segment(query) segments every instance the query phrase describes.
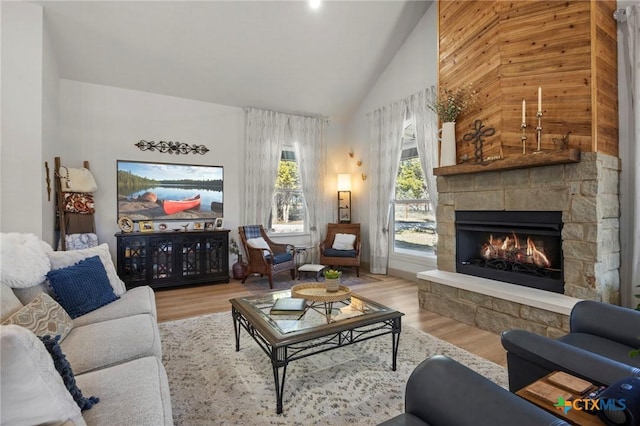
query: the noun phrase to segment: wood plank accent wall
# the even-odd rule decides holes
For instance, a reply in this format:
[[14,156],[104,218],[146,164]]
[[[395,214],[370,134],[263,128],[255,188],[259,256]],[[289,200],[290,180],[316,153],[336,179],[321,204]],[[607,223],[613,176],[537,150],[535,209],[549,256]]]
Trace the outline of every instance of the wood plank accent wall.
[[465,154],[473,161],[474,147],[461,140],[464,134],[470,132],[476,119],[481,119],[485,125],[496,129],[495,135],[485,139],[484,158],[501,155],[510,157],[522,154],[521,131],[521,111],[523,97],[527,102],[527,154],[536,148],[537,87],[541,85],[543,92],[542,149],[553,150],[558,147],[553,140],[571,132],[569,148],[618,156],[617,64],[616,25],[612,15],[616,7],[616,0],[544,1],[465,1],[439,0],[439,81],[441,88],[455,89],[470,84],[478,93],[478,109],[460,116],[456,124],[458,163]]

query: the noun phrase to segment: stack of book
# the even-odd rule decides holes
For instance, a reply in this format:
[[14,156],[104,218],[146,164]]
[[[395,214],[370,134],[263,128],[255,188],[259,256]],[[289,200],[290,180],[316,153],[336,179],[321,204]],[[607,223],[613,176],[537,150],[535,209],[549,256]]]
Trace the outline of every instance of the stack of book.
[[306,299],[302,298],[289,298],[283,298],[277,299],[270,311],[270,315],[301,315],[305,313],[306,307]]

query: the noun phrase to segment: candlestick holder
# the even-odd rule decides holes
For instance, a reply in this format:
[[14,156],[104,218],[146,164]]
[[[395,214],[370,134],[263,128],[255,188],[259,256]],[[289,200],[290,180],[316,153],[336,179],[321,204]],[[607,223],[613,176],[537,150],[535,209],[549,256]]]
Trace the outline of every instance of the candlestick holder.
[[521,125],[522,135],[521,134],[522,146],[522,154],[525,155],[526,153],[526,142],[527,138],[526,133],[526,127],[527,127],[526,123],[523,122]]
[[538,120],[536,128],[537,146],[537,148],[535,153],[538,153],[542,152],[541,149],[541,137],[542,127],[541,120],[543,115],[542,111],[538,110],[536,115]]

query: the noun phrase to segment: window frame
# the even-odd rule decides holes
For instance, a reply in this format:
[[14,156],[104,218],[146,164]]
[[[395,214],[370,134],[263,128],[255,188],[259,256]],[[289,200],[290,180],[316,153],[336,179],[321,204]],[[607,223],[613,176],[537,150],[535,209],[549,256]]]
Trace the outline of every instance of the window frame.
[[[302,230],[296,231],[276,232],[273,223],[273,207],[278,188],[274,186],[274,192],[272,196],[272,202],[271,213],[269,219],[269,228],[267,232],[268,236],[274,236],[278,237],[283,236],[303,236],[309,234],[309,220],[304,191],[302,185],[297,154],[294,144],[285,144],[282,148],[279,162],[278,163],[278,169],[281,161],[292,161],[296,163],[298,178],[300,181],[300,189],[295,191],[300,193],[302,197],[302,208],[304,208]],[[290,155],[285,153],[291,153],[294,159],[284,158]],[[277,179],[277,172],[276,174],[276,181]]]
[[[418,199],[396,200],[395,195],[397,181],[394,185],[394,196],[392,200],[391,213],[390,219],[392,226],[390,226],[391,231],[389,241],[389,253],[390,257],[398,260],[402,260],[410,262],[418,262],[422,264],[426,259],[427,263],[435,265],[437,257],[437,243],[432,251],[423,252],[415,250],[399,248],[396,247],[396,233],[395,229],[396,219],[396,207],[397,201],[403,204],[407,204],[413,202],[426,202],[430,204],[430,198]],[[404,151],[417,148],[417,144],[415,138],[415,122],[412,118],[404,121],[404,128],[403,137],[401,143],[401,152],[400,161],[402,161],[402,154]],[[411,128],[413,125],[413,132]],[[419,157],[419,153],[416,155]],[[423,175],[425,174],[423,169]]]

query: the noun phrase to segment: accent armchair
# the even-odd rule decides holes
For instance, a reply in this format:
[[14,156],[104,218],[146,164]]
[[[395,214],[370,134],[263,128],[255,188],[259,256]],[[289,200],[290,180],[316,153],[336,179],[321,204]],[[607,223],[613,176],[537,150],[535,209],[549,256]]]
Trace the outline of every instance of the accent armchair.
[[249,225],[239,227],[239,234],[246,254],[248,263],[245,275],[242,280],[243,284],[249,275],[254,274],[264,275],[268,276],[270,288],[273,288],[273,275],[289,270],[291,275],[292,280],[295,279],[295,270],[296,266],[294,256],[294,246],[290,244],[283,244],[272,241],[267,235],[262,225]]
[[563,371],[601,385],[610,385],[626,377],[640,377],[640,357],[632,358],[629,353],[640,346],[640,312],[630,309],[595,301],[581,301],[574,306],[570,315],[570,333],[557,339],[553,339],[523,330],[510,330],[502,334],[502,345],[507,351],[510,390],[514,392],[553,371]]
[[359,223],[354,224],[338,223],[329,223],[327,226],[327,234],[325,240],[320,243],[320,264],[332,267],[337,266],[345,266],[354,267],[357,275],[359,278],[360,256],[361,250],[360,227]]
[[564,421],[516,395],[511,393],[470,369],[445,356],[437,355],[424,361],[415,368],[408,380],[405,395],[405,412],[381,424],[385,426],[449,425],[499,425],[540,426],[547,425],[560,426],[569,424]]

